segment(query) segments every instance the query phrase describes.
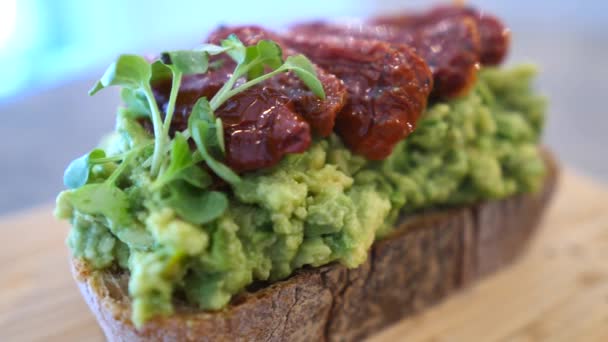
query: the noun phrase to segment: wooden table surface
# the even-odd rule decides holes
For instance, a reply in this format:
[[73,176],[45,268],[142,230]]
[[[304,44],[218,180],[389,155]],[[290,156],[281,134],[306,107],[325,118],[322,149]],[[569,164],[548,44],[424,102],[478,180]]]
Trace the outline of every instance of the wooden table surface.
[[[608,189],[566,170],[560,181],[560,188],[540,231],[527,252],[516,264],[468,289],[414,318],[402,321],[374,337],[372,341],[428,341],[608,341]],[[51,208],[47,207],[0,220],[0,270],[0,341],[102,341],[103,337],[72,281],[68,267],[68,253],[63,241],[68,229],[67,224],[55,221],[51,215]]]

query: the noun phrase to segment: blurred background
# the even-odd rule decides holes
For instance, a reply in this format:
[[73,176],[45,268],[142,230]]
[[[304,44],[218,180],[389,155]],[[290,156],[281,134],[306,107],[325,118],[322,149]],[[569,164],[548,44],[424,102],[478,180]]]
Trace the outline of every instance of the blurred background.
[[[390,0],[347,0],[263,1],[240,0],[226,1],[174,0],[168,1],[120,0],[90,1],[72,0],[0,0],[0,60],[2,80],[0,84],[0,214],[51,202],[62,187],[62,172],[69,161],[91,149],[102,135],[113,128],[115,108],[119,102],[116,91],[105,91],[94,97],[87,97],[87,90],[119,53],[152,53],[167,49],[194,46],[213,28],[219,24],[255,23],[278,29],[293,21],[329,17],[364,17],[403,9],[427,7],[440,1]],[[509,64],[530,60],[540,65],[542,73],[537,86],[551,101],[545,141],[556,150],[566,164],[598,179],[608,182],[608,115],[605,102],[608,96],[608,0],[561,1],[555,0],[478,0],[471,3],[485,10],[498,14],[511,27],[514,39]]]

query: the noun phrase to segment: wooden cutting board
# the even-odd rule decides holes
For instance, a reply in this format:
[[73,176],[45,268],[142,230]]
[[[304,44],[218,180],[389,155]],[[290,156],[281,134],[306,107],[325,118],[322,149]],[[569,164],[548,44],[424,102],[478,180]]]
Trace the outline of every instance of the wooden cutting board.
[[[570,171],[564,171],[557,195],[543,223],[543,227],[524,256],[514,265],[466,290],[418,316],[395,325],[375,336],[372,341],[437,341],[545,341],[608,341],[608,189]],[[63,241],[68,229],[67,223],[53,220],[50,206],[0,220],[0,270],[0,341],[102,341],[103,337],[72,281],[68,266],[68,253]]]

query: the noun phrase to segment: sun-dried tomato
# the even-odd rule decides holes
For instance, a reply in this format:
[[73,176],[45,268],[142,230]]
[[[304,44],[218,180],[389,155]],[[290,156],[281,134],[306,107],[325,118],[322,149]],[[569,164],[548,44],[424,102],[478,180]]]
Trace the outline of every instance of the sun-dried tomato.
[[475,22],[469,18],[449,18],[430,25],[426,25],[414,30],[398,30],[394,40],[411,45],[426,61],[434,75],[434,86],[433,95],[442,98],[450,98],[466,94],[475,84],[479,67],[479,34]]
[[435,23],[448,18],[464,18],[468,17],[474,19],[477,25],[480,36],[480,60],[483,65],[497,65],[501,63],[507,55],[510,44],[510,32],[502,22],[495,16],[471,7],[455,6],[439,6],[425,13],[411,14],[404,14],[393,16],[380,17],[372,20],[372,23],[388,25],[410,29]]
[[224,126],[226,143],[226,163],[237,172],[251,171],[275,165],[287,154],[304,152],[309,148],[311,141],[311,133],[309,124],[295,111],[290,99],[271,87],[263,86],[256,86],[231,98],[219,108],[216,115],[221,118]]
[[307,34],[295,34],[286,37],[287,44],[297,50],[302,52],[323,68],[343,80],[348,90],[349,99],[345,107],[338,115],[336,121],[336,131],[350,148],[372,160],[384,159],[390,154],[396,144],[412,132],[419,117],[426,107],[427,99],[432,87],[432,77],[426,63],[417,55],[404,45],[398,47],[385,42],[333,36],[323,36]]

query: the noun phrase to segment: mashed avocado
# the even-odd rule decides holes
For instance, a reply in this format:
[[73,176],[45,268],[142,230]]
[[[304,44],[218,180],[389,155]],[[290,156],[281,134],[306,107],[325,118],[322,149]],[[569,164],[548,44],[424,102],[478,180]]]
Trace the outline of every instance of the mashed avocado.
[[[174,293],[183,293],[190,302],[208,310],[221,309],[237,294],[255,281],[274,281],[287,277],[296,269],[306,265],[318,266],[337,261],[349,267],[356,267],[364,262],[373,241],[389,233],[400,215],[427,209],[459,205],[539,190],[543,180],[544,166],[537,145],[543,123],[544,99],[532,93],[531,84],[535,71],[528,65],[508,70],[484,69],[473,92],[459,99],[430,106],[413,134],[397,146],[390,157],[380,162],[371,162],[352,154],[335,136],[317,141],[307,153],[287,157],[275,168],[243,176],[242,182],[232,188],[228,209],[218,219],[202,224],[190,223],[165,204],[160,195],[150,190],[150,176],[142,165],[150,153],[145,149],[117,183],[125,195],[103,194],[126,204],[126,212],[118,216],[104,215],[104,210],[87,210],[86,203],[78,203],[71,189],[63,192],[58,196],[56,215],[70,220],[73,226],[67,241],[74,255],[101,270],[115,263],[131,272],[129,291],[133,301],[133,320],[139,325],[156,314],[171,314]],[[103,144],[110,155],[151,139],[134,120],[119,114],[117,133]],[[93,168],[90,182],[102,182],[116,165],[109,163]]]

